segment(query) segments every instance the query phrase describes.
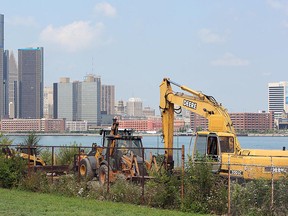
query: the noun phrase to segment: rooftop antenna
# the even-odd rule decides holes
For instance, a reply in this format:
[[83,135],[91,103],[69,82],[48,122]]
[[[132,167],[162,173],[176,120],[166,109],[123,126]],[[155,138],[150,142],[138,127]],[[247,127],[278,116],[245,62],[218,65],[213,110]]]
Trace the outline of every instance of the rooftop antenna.
[[92,56],[92,74],[94,74],[94,58]]

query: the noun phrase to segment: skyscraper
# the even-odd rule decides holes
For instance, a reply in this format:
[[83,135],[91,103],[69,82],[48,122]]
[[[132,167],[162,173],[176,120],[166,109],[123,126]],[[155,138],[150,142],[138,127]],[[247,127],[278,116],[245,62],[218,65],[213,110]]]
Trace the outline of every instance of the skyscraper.
[[3,54],[3,96],[3,114],[6,118],[8,116],[9,112],[9,50],[5,50]]
[[4,49],[4,15],[2,14],[0,14],[0,48]]
[[83,82],[79,83],[78,90],[78,103],[77,110],[79,114],[79,120],[86,120],[88,123],[88,125],[100,125],[101,123],[101,77],[90,74],[85,77]]
[[132,116],[139,116],[137,117],[143,116],[143,112],[142,101],[140,98],[129,98],[129,99],[127,103],[127,115]]
[[101,112],[105,112],[106,114],[111,115],[115,113],[115,86],[113,85],[102,85],[101,88]]
[[281,82],[273,83],[268,83],[268,110],[269,112],[273,111],[275,116],[275,119],[280,118],[283,111],[288,112],[288,82],[283,82],[285,81]]
[[0,14],[0,119],[3,118],[4,114],[4,87],[3,83],[4,69],[4,15],[2,14]]
[[9,63],[8,89],[9,103],[9,118],[16,118],[17,116],[17,110],[18,102],[17,104],[18,96],[18,69],[15,57],[13,52],[11,51],[10,50]]
[[115,105],[115,110],[117,115],[124,115],[125,113],[125,109],[124,102],[125,101],[121,100],[119,102],[118,100],[116,107]]
[[53,88],[51,87],[44,87],[44,92],[43,101],[44,99],[43,108],[43,117],[47,119],[52,119],[53,117]]
[[19,85],[19,118],[43,118],[43,47],[37,47],[39,48],[34,48],[18,49],[18,63]]
[[4,55],[3,48],[0,47],[0,119],[2,119],[4,115],[4,87],[3,83],[4,69]]
[[64,118],[68,121],[75,121],[75,106],[72,104],[76,102],[76,97],[72,94],[74,93],[73,88],[73,83],[70,82],[70,78],[66,77],[62,77],[64,78],[60,78],[60,82],[58,83],[54,83],[53,86],[53,115],[55,119],[59,118],[60,119]]
[[101,124],[101,112],[100,108],[101,98],[101,78],[93,75],[87,75],[82,83],[77,81],[71,83],[69,78],[61,78],[59,83],[54,83],[53,88],[53,104],[54,108],[53,110],[54,114],[54,118],[65,118],[69,121],[87,121],[88,126],[94,125],[93,126]]

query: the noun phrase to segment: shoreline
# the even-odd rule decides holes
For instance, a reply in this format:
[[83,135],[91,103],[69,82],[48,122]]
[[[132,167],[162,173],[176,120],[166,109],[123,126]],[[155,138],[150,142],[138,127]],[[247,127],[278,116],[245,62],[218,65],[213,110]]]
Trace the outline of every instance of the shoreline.
[[[103,136],[99,134],[85,133],[36,133],[37,136],[92,136],[96,137]],[[288,135],[288,133],[279,133],[270,134],[248,133],[246,134],[237,134],[237,137],[244,137],[242,136],[251,137],[287,137]],[[3,133],[3,136],[27,136],[31,133]],[[135,136],[152,136],[150,137],[157,136],[161,136],[161,133],[150,134],[144,133],[134,133]],[[174,134],[174,137],[191,136],[195,136],[195,134]]]

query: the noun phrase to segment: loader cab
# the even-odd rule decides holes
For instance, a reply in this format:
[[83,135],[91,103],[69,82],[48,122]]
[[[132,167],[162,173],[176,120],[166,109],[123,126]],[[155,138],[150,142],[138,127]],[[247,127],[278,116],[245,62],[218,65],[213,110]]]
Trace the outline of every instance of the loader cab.
[[192,156],[192,160],[196,162],[204,161],[208,161],[212,163],[212,172],[217,174],[220,170],[221,164],[221,151],[220,140],[217,134],[216,133],[204,132],[198,132],[196,136],[196,140],[195,140],[193,152]]
[[[105,139],[104,140],[103,145],[104,149],[110,149],[110,155],[111,155],[116,151],[120,151],[126,153],[126,152],[130,152],[132,151],[135,155],[140,156],[141,156],[141,149],[143,146],[142,142],[142,138],[139,136],[132,136],[128,137],[118,136],[113,136],[107,135]],[[108,151],[104,153],[106,154]]]
[[106,135],[106,136],[103,143],[103,150],[102,154],[105,160],[109,159],[111,163],[111,167],[116,170],[120,170],[121,162],[123,155],[130,157],[132,153],[137,156],[141,157],[142,154],[141,149],[143,146],[142,141],[142,137],[138,136],[134,136],[116,135],[117,136],[111,135]]

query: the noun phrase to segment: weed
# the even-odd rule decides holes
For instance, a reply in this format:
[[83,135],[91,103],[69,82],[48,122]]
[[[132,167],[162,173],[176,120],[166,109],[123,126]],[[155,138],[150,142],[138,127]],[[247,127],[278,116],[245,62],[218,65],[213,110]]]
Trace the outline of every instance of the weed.
[[150,206],[152,207],[156,207],[165,208],[175,209],[179,208],[180,204],[180,182],[177,177],[178,176],[173,176],[166,174],[168,173],[163,173],[161,174],[155,174],[152,179],[147,182],[145,186],[145,203]]
[[141,189],[140,185],[130,182],[124,179],[118,179],[115,183],[111,185],[110,191],[109,198],[111,201],[129,203],[136,204],[140,204],[141,198]]
[[211,164],[209,163],[201,162],[194,164],[190,160],[186,167],[186,171],[184,179],[185,185],[185,192],[184,200],[182,204],[182,210],[202,213],[213,213],[222,214],[227,211],[227,191],[226,186],[223,179],[221,179],[218,175],[211,173]]
[[34,172],[33,171],[30,173],[24,178],[21,179],[18,186],[18,189],[23,190],[25,190],[35,192],[44,192],[49,193],[50,191],[50,186],[47,177],[46,178],[46,173],[40,171]]
[[44,148],[43,148],[40,154],[40,157],[43,158],[41,159],[45,161],[45,163],[51,165],[52,163],[52,153],[49,149],[48,147]]
[[69,147],[65,146],[61,146],[57,155],[57,164],[61,165],[65,165],[70,164],[68,165],[73,165],[74,161],[74,155],[79,154],[79,145],[76,143],[71,144],[73,145],[69,145]]

